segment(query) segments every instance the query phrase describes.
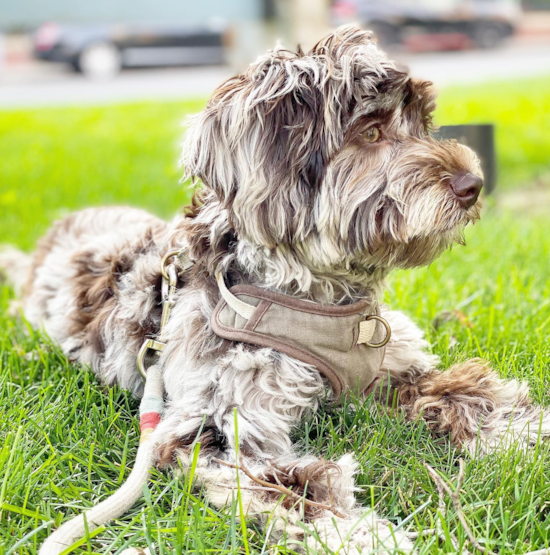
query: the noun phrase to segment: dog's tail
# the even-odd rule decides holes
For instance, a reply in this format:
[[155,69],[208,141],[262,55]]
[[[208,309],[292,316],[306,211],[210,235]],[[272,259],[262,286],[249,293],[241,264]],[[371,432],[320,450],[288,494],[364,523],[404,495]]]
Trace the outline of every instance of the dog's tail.
[[17,295],[21,295],[23,287],[26,282],[31,269],[32,260],[32,256],[13,247],[9,246],[4,246],[0,248],[0,282],[5,281],[14,289]]

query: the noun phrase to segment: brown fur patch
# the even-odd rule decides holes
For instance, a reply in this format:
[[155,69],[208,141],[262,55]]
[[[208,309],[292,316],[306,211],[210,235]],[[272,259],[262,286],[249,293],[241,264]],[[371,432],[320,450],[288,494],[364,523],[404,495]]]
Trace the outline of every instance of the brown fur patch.
[[398,389],[400,405],[407,411],[407,415],[413,419],[421,416],[427,423],[430,429],[439,434],[449,434],[452,442],[459,445],[475,438],[484,416],[488,415],[497,407],[499,390],[502,386],[498,375],[484,362],[478,359],[473,359],[462,364],[456,365],[444,372],[434,371],[412,384],[399,384]]
[[200,442],[200,452],[202,456],[208,455],[217,454],[225,448],[225,438],[216,429],[205,429],[198,439],[196,434],[191,434],[184,437],[175,437],[160,446],[157,456],[157,467],[162,468],[172,466],[176,463],[179,452],[183,452],[190,456],[192,445]]
[[228,220],[226,232],[212,237],[211,230],[211,223],[198,221],[198,217],[206,204],[205,192],[199,190],[194,193],[191,205],[184,210],[186,216],[179,221],[174,230],[171,241],[175,251],[178,239],[184,238],[189,245],[189,255],[194,262],[190,275],[203,281],[215,274],[216,269],[223,257],[232,251],[237,242],[237,238],[233,228]]
[[[70,330],[72,334],[85,333],[85,343],[92,346],[98,354],[104,353],[105,347],[102,333],[104,323],[116,308],[118,285],[121,277],[132,270],[137,258],[140,254],[156,248],[153,238],[153,231],[149,230],[140,241],[128,245],[116,253],[99,258],[95,250],[86,250],[76,253],[72,259],[76,270],[73,289],[76,309],[73,315]],[[145,322],[128,320],[126,324],[128,337],[136,339],[138,343],[148,337],[158,333],[158,309],[155,313],[149,314]],[[151,268],[142,281],[136,285],[141,291],[154,285],[159,293],[159,306],[160,304],[160,281],[161,277],[159,268]]]
[[[283,486],[291,490],[299,496],[309,500],[329,506],[332,504],[332,493],[330,487],[330,474],[341,471],[337,464],[322,459],[300,467],[298,462],[285,465],[273,464],[264,471],[261,478],[270,483]],[[299,502],[290,496],[281,498],[281,493],[275,490],[271,492],[266,492],[266,496],[280,502],[282,506],[288,509],[296,506]],[[321,515],[322,509],[305,504],[304,509],[306,519],[312,519]]]

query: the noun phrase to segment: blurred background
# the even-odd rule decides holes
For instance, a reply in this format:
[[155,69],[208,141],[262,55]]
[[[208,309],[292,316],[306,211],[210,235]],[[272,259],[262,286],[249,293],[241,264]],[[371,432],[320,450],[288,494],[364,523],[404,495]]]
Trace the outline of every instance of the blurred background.
[[135,203],[167,217],[190,196],[178,183],[181,172],[177,164],[185,116],[201,109],[213,88],[279,42],[292,49],[298,44],[308,48],[335,26],[352,22],[375,32],[382,47],[414,76],[432,80],[440,93],[436,118],[444,136],[454,136],[471,144],[484,159],[488,187],[500,194],[500,206],[526,203],[537,212],[550,204],[546,200],[550,170],[550,67],[550,0],[210,0],[203,2],[187,0],[94,0],[22,0],[0,3],[0,235],[0,239],[30,247],[53,219],[84,205],[108,203]]
[[374,31],[381,45],[416,75],[432,79],[438,86],[486,81],[493,78],[518,78],[550,71],[550,0],[351,0],[211,0],[204,2],[161,0],[98,0],[91,2],[68,0],[21,0],[0,3],[0,50],[1,84],[0,103],[5,106],[70,104],[134,99],[181,98],[187,95],[208,94],[216,84],[235,71],[240,71],[259,54],[279,41],[288,48],[299,44],[309,48],[333,27],[347,23],[354,23]]

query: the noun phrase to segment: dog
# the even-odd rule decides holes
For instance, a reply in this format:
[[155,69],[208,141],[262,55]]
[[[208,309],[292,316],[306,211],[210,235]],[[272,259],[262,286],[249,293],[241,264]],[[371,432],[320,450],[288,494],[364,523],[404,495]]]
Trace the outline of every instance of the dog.
[[[334,462],[302,455],[291,445],[290,430],[326,400],[337,401],[341,393],[313,360],[276,347],[220,336],[212,326],[224,287],[244,286],[297,301],[304,311],[316,306],[333,316],[369,298],[379,335],[387,322],[386,346],[368,351],[379,356],[362,394],[395,400],[409,419],[423,418],[432,432],[479,456],[511,440],[531,444],[550,433],[550,414],[531,404],[527,385],[503,380],[482,361],[471,360],[441,372],[419,328],[405,315],[378,304],[389,271],[427,265],[454,243],[463,243],[463,228],[480,217],[482,177],[477,156],[463,144],[430,137],[435,98],[431,83],[410,78],[381,52],[369,32],[346,26],[325,37],[309,52],[274,49],[216,89],[204,110],[192,119],[181,158],[187,175],[198,183],[192,206],[169,224],[141,210],[115,207],[83,210],[55,224],[31,257],[13,251],[4,253],[1,260],[7,274],[28,275],[22,294],[25,318],[43,328],[71,359],[90,366],[102,382],[143,394],[143,379],[136,367],[136,356],[145,339],[158,338],[161,315],[161,258],[168,252],[184,252],[193,267],[185,269],[176,255],[172,260],[179,273],[170,316],[160,339],[166,345],[156,363],[161,368],[168,405],[156,432],[158,466],[190,465],[195,441],[202,443],[195,478],[213,504],[221,508],[231,502],[236,486],[236,446],[246,474],[241,473],[241,493],[248,516],[271,525],[271,534],[296,549],[393,552],[413,550],[407,535],[356,502],[354,480],[358,467],[349,454]],[[267,487],[258,488],[255,479],[289,489],[308,500],[304,504]]]

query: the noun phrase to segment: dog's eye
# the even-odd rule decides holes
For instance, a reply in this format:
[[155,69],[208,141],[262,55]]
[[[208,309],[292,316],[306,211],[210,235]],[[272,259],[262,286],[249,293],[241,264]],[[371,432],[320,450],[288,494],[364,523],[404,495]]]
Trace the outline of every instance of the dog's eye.
[[378,142],[381,138],[381,134],[380,129],[376,126],[374,125],[370,127],[367,130],[362,133],[362,137],[368,142],[370,143],[374,143]]

